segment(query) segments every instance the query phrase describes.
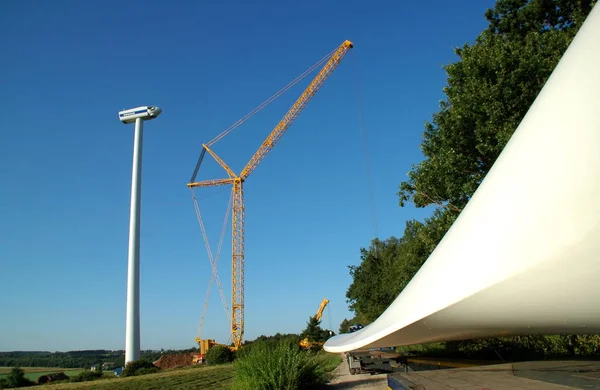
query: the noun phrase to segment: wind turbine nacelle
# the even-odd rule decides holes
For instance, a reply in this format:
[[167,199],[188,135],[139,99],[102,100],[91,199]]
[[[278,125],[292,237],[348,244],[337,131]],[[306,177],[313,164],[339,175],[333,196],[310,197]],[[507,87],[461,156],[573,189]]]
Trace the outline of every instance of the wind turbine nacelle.
[[162,110],[159,106],[140,106],[132,109],[124,110],[119,112],[119,120],[125,124],[135,123],[136,119],[140,118],[144,120],[149,120],[153,119],[157,117],[161,114]]

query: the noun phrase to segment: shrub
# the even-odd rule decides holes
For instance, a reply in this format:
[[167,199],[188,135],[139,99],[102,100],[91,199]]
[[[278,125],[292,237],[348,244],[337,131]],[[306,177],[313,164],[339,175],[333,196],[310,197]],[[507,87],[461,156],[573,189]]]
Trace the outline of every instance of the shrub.
[[33,386],[34,382],[24,377],[24,372],[20,367],[15,367],[11,369],[11,371],[0,383],[0,388],[16,388],[20,387]]
[[147,367],[136,370],[135,375],[143,375],[152,374],[157,372],[160,370],[159,368],[155,366],[156,367]]
[[206,356],[206,363],[209,365],[215,365],[228,363],[232,362],[234,357],[233,353],[230,348],[220,345],[215,345],[207,351]]
[[121,377],[135,376],[148,374],[158,372],[159,368],[155,366],[152,362],[142,359],[138,360],[127,363],[121,374]]
[[40,384],[50,383],[49,382],[55,383],[58,381],[65,381],[70,380],[70,377],[63,372],[55,372],[57,373],[52,373],[44,375],[42,375],[37,379],[37,383]]
[[71,382],[78,382],[91,381],[99,379],[103,377],[103,375],[102,371],[84,371],[71,378]]
[[252,343],[244,344],[241,348],[236,351],[234,356],[236,360],[246,358],[250,353],[253,347],[256,343],[254,342]]
[[508,336],[495,338],[484,338],[404,346],[395,348],[399,353],[429,356],[440,356],[457,358],[516,361],[581,357],[596,359],[600,354],[600,335],[595,334],[585,335],[573,334],[539,335]]
[[290,390],[313,389],[325,384],[329,380],[329,376],[315,358],[315,354],[307,351],[303,351],[295,344],[281,340],[276,346],[261,342],[254,343],[249,351],[238,357],[234,364],[234,376],[233,389],[273,389]]

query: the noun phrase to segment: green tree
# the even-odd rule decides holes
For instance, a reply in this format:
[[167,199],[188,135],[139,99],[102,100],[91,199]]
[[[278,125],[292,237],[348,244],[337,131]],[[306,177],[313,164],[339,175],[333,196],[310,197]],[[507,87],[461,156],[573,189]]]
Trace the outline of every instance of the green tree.
[[458,214],[469,200],[503,149],[543,86],[592,7],[596,0],[498,0],[494,8],[487,11],[485,16],[489,22],[489,27],[479,35],[473,44],[467,44],[455,49],[458,61],[445,67],[447,74],[447,86],[443,89],[446,99],[441,102],[441,110],[433,116],[432,122],[426,123],[421,149],[426,159],[411,168],[408,180],[400,184],[399,198],[401,207],[412,201],[418,208],[433,204]]
[[79,382],[92,381],[103,378],[103,374],[102,372],[97,370],[97,371],[86,370],[71,378],[72,383],[73,382]]
[[206,360],[207,364],[211,365],[215,365],[229,363],[233,361],[234,355],[230,348],[226,346],[216,345],[210,348],[206,354]]
[[6,388],[16,388],[29,386],[33,386],[34,382],[24,377],[24,370],[18,367],[13,367],[8,375],[4,379],[2,385]]
[[143,375],[158,372],[160,369],[151,362],[147,360],[143,359],[139,359],[139,360],[128,362],[125,367],[121,373],[121,377],[125,377],[132,376]]
[[341,323],[339,329],[339,333],[348,333],[349,331],[349,327],[353,324],[350,320],[346,319],[344,319]]
[[325,331],[321,328],[320,323],[321,321],[316,319],[316,316],[311,316],[308,322],[306,327],[301,334],[301,337],[304,338],[308,337],[309,341],[314,341],[318,342],[326,340],[326,337],[323,337]]
[[347,300],[350,304],[350,308],[356,315],[352,323],[358,322],[364,325],[371,323],[387,308],[407,285],[433,251],[457,216],[454,212],[443,209],[434,210],[432,217],[428,218],[423,222],[412,220],[406,223],[403,236],[399,239],[392,237],[384,241],[374,240],[368,249],[361,248],[361,263],[357,266],[349,266],[353,280],[346,293]]
[[398,239],[392,237],[383,241],[376,239],[372,241],[371,246],[367,249],[361,247],[361,263],[356,266],[348,266],[353,280],[346,293],[347,300],[351,309],[361,321],[365,325],[375,320],[393,300],[398,293],[397,278],[398,267],[396,266],[398,243]]

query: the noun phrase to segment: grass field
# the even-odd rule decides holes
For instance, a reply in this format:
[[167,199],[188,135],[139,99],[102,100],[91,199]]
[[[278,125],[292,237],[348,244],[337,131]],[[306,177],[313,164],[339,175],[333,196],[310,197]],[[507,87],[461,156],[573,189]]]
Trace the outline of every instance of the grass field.
[[[105,379],[87,382],[53,384],[42,387],[36,386],[35,389],[47,388],[49,390],[92,389],[138,390],[167,389],[205,389],[209,390],[218,389],[230,389],[233,382],[233,363],[215,366],[197,366],[167,370],[154,374],[121,378],[109,376]],[[28,375],[33,374],[35,379],[44,373],[62,371],[69,375],[75,375],[83,370],[80,369],[37,368],[24,368]],[[321,354],[317,358],[326,371],[330,372],[342,361],[337,355]],[[4,374],[10,371],[10,368],[0,367],[0,374]]]
[[[77,389],[82,389],[86,388],[91,389],[137,390],[166,389],[220,389],[229,388],[232,382],[233,374],[233,369],[232,364],[217,366],[208,366],[185,368],[172,370],[141,376],[133,377],[105,379],[87,382],[48,385],[48,390]],[[47,387],[34,387],[38,389]]]
[[[66,368],[44,367],[21,367],[25,373],[25,378],[35,381],[42,375],[58,372],[64,372],[67,376],[72,376],[76,375],[80,373],[85,370],[78,368]],[[12,367],[0,367],[0,378],[4,377],[11,371]]]

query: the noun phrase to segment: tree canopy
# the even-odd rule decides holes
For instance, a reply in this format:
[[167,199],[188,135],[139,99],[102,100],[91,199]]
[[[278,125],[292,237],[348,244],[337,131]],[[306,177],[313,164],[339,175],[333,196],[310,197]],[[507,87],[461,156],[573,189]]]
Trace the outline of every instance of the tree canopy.
[[447,74],[447,84],[443,89],[446,99],[440,102],[440,111],[434,114],[431,122],[426,123],[421,148],[425,159],[411,168],[408,180],[401,183],[399,194],[401,207],[410,201],[417,207],[436,205],[458,213],[464,207],[496,160],[550,75],[593,6],[594,0],[498,0],[494,8],[484,14],[490,25],[478,36],[473,44],[466,43],[454,51],[460,60],[444,67]]
[[308,338],[310,342],[323,342],[327,340],[331,336],[332,332],[331,330],[324,329],[320,327],[321,321],[316,318],[316,316],[311,316],[308,321],[306,328],[302,332],[300,336],[302,338]]
[[346,321],[345,328],[351,324],[357,322],[365,325],[375,320],[392,302],[407,285],[427,258],[435,248],[456,217],[453,212],[441,208],[434,211],[433,215],[423,222],[412,220],[406,222],[404,233],[401,238],[391,237],[385,240],[374,239],[368,249],[361,248],[361,263],[356,266],[349,266],[352,282],[346,293],[350,308],[357,316],[351,321]]

